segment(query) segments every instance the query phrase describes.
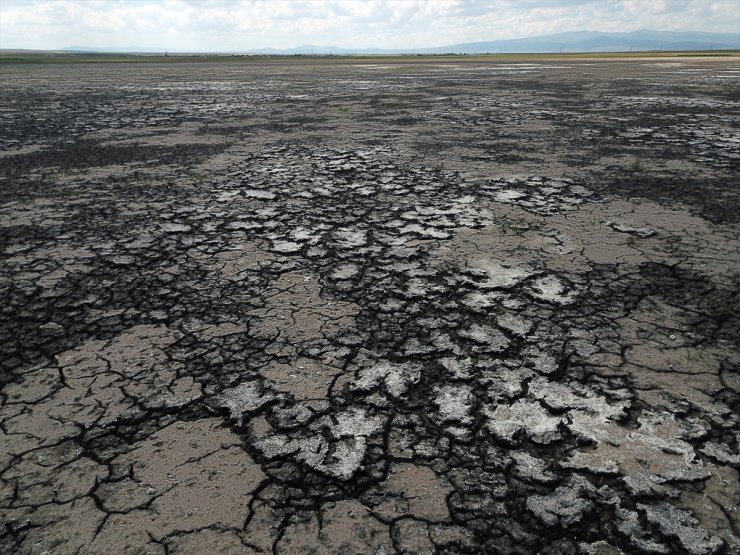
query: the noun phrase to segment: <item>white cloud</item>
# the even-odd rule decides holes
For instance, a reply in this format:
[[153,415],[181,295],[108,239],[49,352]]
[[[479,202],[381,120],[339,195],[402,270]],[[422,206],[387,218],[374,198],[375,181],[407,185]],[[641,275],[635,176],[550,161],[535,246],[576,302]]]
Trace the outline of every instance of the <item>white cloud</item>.
[[357,47],[375,46],[392,48],[434,46],[456,43],[511,38],[575,30],[629,31],[644,28],[664,30],[687,30],[737,32],[740,27],[740,3],[733,0],[352,0],[0,0],[0,48],[54,49],[74,45],[97,46],[135,46],[195,50],[243,50],[268,46],[285,48],[307,43]]

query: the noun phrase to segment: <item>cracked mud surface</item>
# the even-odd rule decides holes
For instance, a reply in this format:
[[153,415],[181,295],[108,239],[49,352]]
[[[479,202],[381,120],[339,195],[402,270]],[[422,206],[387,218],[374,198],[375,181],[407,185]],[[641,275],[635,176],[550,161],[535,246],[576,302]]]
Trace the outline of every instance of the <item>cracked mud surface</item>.
[[7,553],[428,553],[707,554],[740,552],[739,207],[738,65],[737,61],[601,61],[534,64],[226,64],[220,65],[3,67],[0,109],[0,311],[0,551]]

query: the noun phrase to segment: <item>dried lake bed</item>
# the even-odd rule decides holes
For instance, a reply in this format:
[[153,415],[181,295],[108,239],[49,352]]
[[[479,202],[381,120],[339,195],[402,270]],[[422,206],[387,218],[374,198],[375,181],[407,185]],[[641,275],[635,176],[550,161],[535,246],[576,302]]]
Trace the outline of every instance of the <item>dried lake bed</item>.
[[247,60],[216,63],[3,65],[0,72],[0,552],[25,554],[356,553],[730,554],[740,552],[740,301],[740,59],[687,57],[666,59],[562,59],[496,63],[447,60]]

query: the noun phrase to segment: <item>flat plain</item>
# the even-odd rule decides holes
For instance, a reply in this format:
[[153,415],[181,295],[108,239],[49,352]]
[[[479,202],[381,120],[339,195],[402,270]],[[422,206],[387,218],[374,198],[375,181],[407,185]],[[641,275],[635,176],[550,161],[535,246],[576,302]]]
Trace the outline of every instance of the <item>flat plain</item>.
[[6,64],[0,70],[0,552],[25,554],[362,553],[730,554],[740,552],[740,299],[740,58],[606,58],[562,59],[264,59],[206,63]]

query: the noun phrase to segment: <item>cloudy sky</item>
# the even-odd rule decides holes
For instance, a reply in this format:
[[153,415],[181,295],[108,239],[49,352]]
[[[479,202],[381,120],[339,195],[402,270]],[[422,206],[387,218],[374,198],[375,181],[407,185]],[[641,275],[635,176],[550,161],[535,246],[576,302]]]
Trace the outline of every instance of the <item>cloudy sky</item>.
[[70,46],[167,48],[194,51],[232,51],[268,47],[285,48],[306,44],[356,47],[410,48],[520,37],[574,30],[627,31],[641,29],[737,32],[740,28],[740,2],[735,0],[289,0],[0,0],[0,48],[58,49]]

